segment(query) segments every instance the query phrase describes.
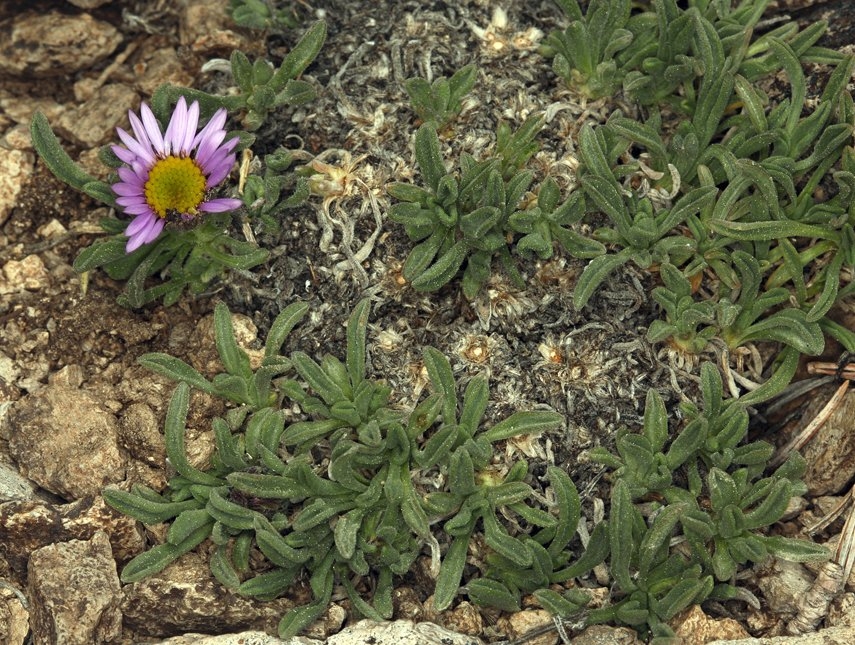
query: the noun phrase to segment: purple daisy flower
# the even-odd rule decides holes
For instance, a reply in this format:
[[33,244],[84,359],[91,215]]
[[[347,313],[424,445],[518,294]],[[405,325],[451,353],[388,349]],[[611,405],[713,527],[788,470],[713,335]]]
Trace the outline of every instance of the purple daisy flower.
[[235,137],[224,143],[226,110],[221,108],[198,133],[199,105],[196,100],[188,107],[183,95],[177,103],[164,134],[147,104],[141,104],[140,117],[129,111],[133,136],[119,127],[117,131],[123,145],[112,145],[113,153],[127,165],[118,168],[119,181],[111,186],[117,196],[116,203],[128,214],[134,218],[125,230],[128,241],[126,247],[128,253],[156,239],[163,229],[168,216],[180,215],[186,221],[203,213],[224,212],[238,208],[242,203],[239,199],[227,198],[208,199],[209,192],[226,178],[236,160],[234,149],[240,139]]

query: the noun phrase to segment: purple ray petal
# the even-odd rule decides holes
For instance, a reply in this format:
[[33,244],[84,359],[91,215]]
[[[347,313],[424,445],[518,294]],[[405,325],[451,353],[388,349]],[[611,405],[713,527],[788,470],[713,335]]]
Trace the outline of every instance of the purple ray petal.
[[144,186],[145,178],[136,173],[130,168],[126,166],[122,166],[117,169],[118,176],[125,184]]
[[231,198],[217,198],[204,202],[199,206],[199,210],[203,212],[215,213],[216,212],[224,212],[237,209],[242,205],[242,200]]
[[187,106],[186,101],[182,95],[178,101],[171,117],[165,135],[166,146],[168,147],[170,154],[178,154],[181,150],[187,125]]
[[121,146],[117,145],[112,145],[111,148],[114,154],[122,161],[127,164],[133,163],[137,159],[136,155],[129,150]]
[[137,235],[142,230],[143,230],[152,224],[156,218],[156,216],[152,214],[141,214],[136,217],[128,226],[125,230],[125,235],[131,237]]
[[149,164],[153,163],[154,159],[154,156],[151,148],[144,146],[126,132],[120,128],[116,128],[120,138],[125,145],[137,158],[142,160]]
[[154,217],[154,210],[147,204],[143,204],[141,205],[134,205],[126,207],[123,209],[126,214],[133,215],[139,215],[147,213]]
[[116,199],[116,203],[124,208],[127,213],[127,207],[141,206],[143,205],[148,206],[144,196],[142,195],[134,195],[130,196],[121,196]]
[[151,242],[159,236],[163,229],[165,225],[165,221],[161,219],[157,219],[151,228],[146,231],[144,238],[144,243],[148,243]]
[[151,143],[155,151],[162,155],[167,154],[164,141],[160,127],[147,103],[142,103],[140,110],[143,125]]
[[195,158],[199,165],[204,168],[208,160],[222,142],[226,135],[226,132],[222,130],[216,130],[200,142],[199,146],[196,153]]
[[185,154],[189,154],[191,150],[198,123],[200,110],[198,101],[193,101],[189,107],[181,149],[181,152]]
[[209,121],[195,137],[193,143],[194,148],[200,145],[204,140],[215,132],[223,129],[223,127],[226,121],[227,113],[224,108],[220,108]]

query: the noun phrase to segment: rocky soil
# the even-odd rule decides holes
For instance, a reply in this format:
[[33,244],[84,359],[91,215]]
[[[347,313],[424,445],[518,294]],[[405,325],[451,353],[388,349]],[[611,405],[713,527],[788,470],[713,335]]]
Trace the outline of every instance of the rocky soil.
[[[498,275],[475,301],[468,303],[454,286],[428,297],[412,292],[399,276],[409,245],[400,227],[385,221],[387,183],[417,177],[411,140],[417,124],[400,83],[410,76],[448,76],[468,62],[478,63],[479,79],[445,147],[478,155],[491,147],[500,120],[516,127],[534,111],[549,114],[534,167],[555,173],[572,158],[574,133],[614,106],[573,101],[535,50],[540,38],[563,19],[549,0],[312,0],[295,4],[305,24],[322,17],[330,28],[327,43],[304,77],[316,86],[320,98],[299,110],[279,114],[259,132],[256,156],[283,144],[324,165],[333,189],[290,214],[280,235],[261,238],[273,251],[270,262],[248,274],[231,276],[202,297],[183,299],[171,308],[124,309],[114,302],[122,287],[98,271],[84,278],[70,267],[77,252],[96,238],[105,208],[58,182],[35,157],[27,133],[35,109],[45,112],[68,152],[95,175],[106,176],[96,152],[162,82],[227,92],[232,78],[211,60],[227,58],[233,49],[279,61],[302,31],[264,38],[236,27],[225,11],[227,0],[40,0],[0,3],[0,643],[274,643],[281,614],[306,600],[306,588],[266,604],[237,597],[211,578],[204,546],[148,580],[122,586],[116,573],[131,558],[164,537],[164,527],[145,527],[107,507],[100,494],[104,486],[141,482],[160,490],[170,477],[161,425],[174,384],[135,364],[143,352],[168,352],[211,376],[219,370],[210,314],[219,299],[229,304],[242,346],[257,350],[276,313],[295,299],[309,303],[311,315],[289,338],[286,349],[343,356],[345,320],[360,297],[372,298],[369,359],[374,377],[387,379],[400,406],[412,406],[426,384],[420,351],[429,344],[447,354],[461,383],[479,373],[490,376],[490,417],[545,405],[567,416],[563,431],[507,446],[508,455],[524,455],[536,470],[550,463],[569,464],[589,517],[609,494],[600,467],[585,460],[585,449],[610,444],[618,424],[639,425],[645,391],[656,387],[671,406],[696,392],[697,372],[644,339],[654,311],[651,276],[629,269],[615,277],[582,313],[573,310],[570,294],[582,264],[564,258],[522,266],[530,288],[519,292]],[[561,639],[547,614],[532,604],[515,616],[477,610],[465,600],[441,615],[431,609],[430,588],[415,577],[402,580],[395,593],[397,623],[361,624],[342,593],[299,643],[469,643],[507,641],[552,645]],[[801,565],[777,563],[749,572],[744,580],[763,604],[693,608],[674,625],[687,644],[774,634],[794,612],[817,572]],[[855,394],[851,393],[806,450],[810,493],[789,516],[787,532],[798,535],[843,502],[855,472]],[[805,24],[824,17],[833,27],[824,45],[855,50],[855,13],[845,0],[811,3],[789,0],[775,3],[770,18],[790,11]],[[223,402],[197,393],[192,401],[187,440],[192,463],[204,464],[214,450],[209,418],[224,411]],[[787,642],[855,643],[854,577],[824,618],[825,632]],[[568,632],[569,643],[637,643],[632,630],[598,627]],[[811,393],[817,403],[791,414],[779,443],[814,416],[837,386]],[[822,532],[823,540],[840,533],[842,518]]]

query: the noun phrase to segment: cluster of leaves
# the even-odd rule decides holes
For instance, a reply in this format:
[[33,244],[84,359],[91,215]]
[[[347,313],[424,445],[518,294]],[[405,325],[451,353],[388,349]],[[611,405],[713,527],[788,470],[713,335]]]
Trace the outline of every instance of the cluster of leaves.
[[271,0],[230,0],[229,11],[235,23],[242,27],[253,29],[279,31],[289,28],[296,28],[299,24],[296,13],[292,8],[278,9]]
[[431,83],[419,76],[405,80],[404,87],[411,101],[413,108],[421,120],[425,123],[432,122],[435,129],[441,130],[447,126],[451,120],[459,114],[462,108],[462,98],[474,88],[478,70],[474,64],[470,64],[456,71],[450,78],[440,77],[436,79]]
[[703,21],[722,44],[736,71],[750,79],[779,69],[774,41],[784,41],[814,62],[826,62],[840,57],[834,52],[813,46],[825,27],[818,23],[800,33],[794,23],[784,24],[752,40],[753,33],[768,4],[768,0],[742,0],[738,2],[725,2],[717,0],[689,0],[682,9],[676,0],[652,0],[643,11],[633,12],[631,0],[590,0],[584,14],[577,0],[555,0],[571,21],[565,29],[552,31],[541,46],[541,54],[552,59],[554,72],[571,88],[589,98],[610,97],[620,90],[630,99],[642,105],[669,104],[685,113],[692,114],[696,97],[695,82],[716,83],[723,77],[711,73],[694,40],[699,20]]
[[233,113],[242,113],[242,126],[250,132],[258,130],[267,120],[271,112],[284,106],[295,107],[313,100],[316,96],[314,88],[310,83],[298,78],[317,56],[326,39],[326,23],[319,21],[310,27],[277,68],[266,59],[260,58],[252,62],[240,50],[235,50],[230,57],[231,72],[238,90],[235,95],[221,96],[190,88],[183,88],[167,85],[161,86],[152,97],[152,107],[156,114],[160,104],[172,104],[180,94],[191,100],[197,100],[202,108],[211,110],[222,107]]
[[788,350],[777,376],[753,393],[740,399],[723,399],[722,380],[715,365],[706,362],[702,370],[703,410],[685,403],[686,426],[669,442],[667,414],[662,399],[654,390],[648,391],[642,433],[620,432],[615,455],[604,449],[591,450],[591,457],[614,468],[609,523],[609,571],[615,585],[611,604],[589,615],[589,622],[617,621],[648,630],[652,636],[673,636],[666,622],[690,605],[709,599],[731,599],[740,595],[734,578],[739,566],[764,561],[771,555],[796,562],[828,558],[827,549],[811,542],[760,533],[783,517],[791,497],[806,492],[800,478],[806,466],[797,452],[771,474],[763,476],[774,447],[764,441],[744,442],[749,422],[747,407],[762,402],[780,391],[793,375],[799,354]]
[[[583,126],[579,136],[579,185],[562,204],[557,184],[549,177],[539,185],[536,204],[528,192],[534,176],[522,168],[537,148],[533,138],[543,123],[533,116],[513,135],[504,124],[497,135],[497,153],[481,162],[461,153],[459,173],[445,170],[434,128],[454,116],[451,82],[440,78],[435,91],[419,78],[419,109],[432,104],[435,116],[416,133],[416,157],[427,189],[395,183],[388,192],[403,202],[392,207],[389,218],[402,224],[416,245],[405,262],[404,275],[417,290],[434,291],[452,280],[461,268],[463,294],[472,299],[487,281],[495,257],[519,286],[522,280],[510,252],[551,257],[555,241],[576,258],[590,259],[574,290],[574,304],[580,310],[614,271],[629,261],[643,269],[660,272],[664,285],[654,292],[666,318],[650,327],[651,341],[668,341],[684,352],[699,353],[717,336],[733,349],[749,341],[776,341],[808,354],[821,353],[825,332],[855,350],[855,335],[826,318],[831,306],[855,287],[841,283],[841,270],[855,267],[855,150],[850,146],[855,106],[846,88],[855,60],[814,45],[826,28],[819,22],[801,31],[790,22],[752,40],[752,31],[767,3],[759,0],[732,4],[698,0],[681,10],[673,0],[656,0],[649,11],[631,15],[628,0],[592,0],[584,17],[575,0],[558,2],[574,20],[565,32],[554,32],[547,41],[556,52],[556,64],[595,96],[612,94],[622,82],[624,94],[649,107],[643,123],[615,111],[602,127]],[[835,66],[814,109],[803,116],[806,91],[803,62],[820,62]],[[792,95],[773,106],[754,81],[784,68]],[[577,223],[600,223],[591,239],[579,235]],[[665,105],[677,121],[664,122],[659,107]],[[821,187],[830,197],[819,200],[815,193]]]
[[[355,308],[348,322],[346,360],[326,354],[319,363],[301,351],[280,355],[285,338],[307,312],[306,304],[292,304],[275,319],[256,370],[235,340],[229,312],[221,303],[215,310],[216,345],[226,371],[209,380],[187,364],[165,354],[146,354],[140,363],[179,382],[168,409],[165,429],[167,456],[176,473],[163,494],[137,485],[130,492],[111,487],[103,492],[109,505],[147,524],[172,521],[165,542],[134,558],[121,573],[122,581],[133,582],[156,572],[209,538],[215,546],[210,570],[222,584],[244,595],[267,599],[283,594],[306,572],[314,600],[285,614],[279,627],[284,638],[295,634],[324,613],[336,583],[342,586],[359,613],[378,620],[392,617],[393,577],[406,575],[421,552],[430,551],[437,610],[447,609],[461,591],[479,604],[517,612],[522,593],[533,593],[541,605],[563,618],[580,614],[590,598],[581,589],[555,590],[607,560],[615,585],[610,604],[587,613],[587,622],[617,621],[668,636],[667,621],[690,604],[739,596],[734,577],[739,566],[774,556],[797,561],[827,557],[827,550],[812,543],[762,533],[783,516],[791,496],[803,493],[804,461],[796,454],[772,473],[763,474],[774,449],[763,441],[745,443],[749,408],[780,392],[795,372],[799,353],[788,347],[772,380],[743,398],[724,400],[721,377],[710,363],[702,368],[703,407],[684,403],[685,428],[670,442],[666,407],[656,391],[648,391],[642,434],[620,431],[616,454],[596,448],[590,456],[614,469],[610,518],[595,525],[586,549],[576,557],[570,548],[582,513],[578,492],[564,469],[550,465],[538,493],[524,460],[503,467],[493,459],[494,443],[521,435],[553,430],[563,424],[562,416],[550,411],[517,412],[486,429],[482,422],[489,398],[486,378],[472,378],[460,399],[449,361],[434,348],[426,348],[423,359],[434,391],[408,414],[390,406],[390,388],[366,377],[365,344],[369,304],[366,299]],[[192,467],[185,454],[184,435],[191,386],[237,405],[211,423],[217,448],[209,468]],[[472,543],[482,544],[478,577],[465,573]],[[282,410],[284,398],[300,406],[306,419],[288,424]],[[374,579],[372,600],[365,599],[353,580],[370,576]],[[254,547],[266,557],[266,564],[250,566],[249,553]]]
[[308,199],[310,193],[309,180],[299,174],[286,172],[294,163],[294,155],[288,150],[281,146],[272,153],[265,156],[263,162],[264,170],[263,174],[251,174],[247,176],[242,197],[245,207],[251,221],[260,222],[265,230],[276,231],[280,229],[280,217],[284,211],[300,206]]
[[[285,615],[279,627],[283,636],[294,635],[326,610],[335,580],[345,588],[356,610],[374,619],[391,618],[393,577],[406,574],[423,549],[429,549],[436,581],[435,602],[440,611],[452,604],[464,579],[469,543],[477,539],[486,545],[484,577],[469,580],[463,590],[476,602],[512,609],[519,607],[520,594],[586,573],[608,555],[601,547],[571,563],[570,543],[580,517],[580,501],[572,481],[561,468],[550,467],[547,476],[555,505],[536,494],[525,461],[504,469],[493,462],[493,443],[517,436],[551,430],[563,424],[561,415],[548,411],[517,412],[486,429],[481,425],[489,397],[486,378],[471,379],[460,401],[449,361],[431,347],[423,355],[434,391],[409,414],[389,406],[390,388],[366,377],[365,344],[369,302],[358,304],[348,322],[346,360],[327,355],[317,362],[301,351],[281,356],[283,340],[308,310],[305,304],[292,304],[277,317],[268,336],[261,365],[252,371],[248,355],[235,342],[229,311],[221,303],[215,310],[215,341],[226,372],[208,380],[186,363],[165,354],[148,354],[139,359],[143,365],[180,382],[168,408],[165,430],[167,455],[176,472],[164,494],[137,485],[131,492],[113,488],[103,491],[108,504],[148,524],[172,521],[165,542],[134,558],[122,572],[122,581],[131,582],[153,574],[208,538],[217,546],[210,563],[213,574],[223,585],[249,596],[271,598],[283,593],[306,571],[314,601]],[[237,405],[212,423],[217,449],[209,468],[202,470],[188,463],[183,442],[191,386],[231,401]],[[550,606],[579,609],[587,599],[577,593],[567,597],[541,590]],[[288,424],[282,410],[283,397],[300,406],[308,419]],[[362,598],[352,579],[372,575],[375,581],[372,601]],[[255,546],[266,558],[266,568],[249,567],[248,553]],[[595,532],[599,546],[604,544],[604,527]],[[515,517],[509,532],[503,517]]]
[[[126,237],[122,234],[128,222],[113,218],[104,218],[100,224],[109,237],[97,240],[76,258],[74,268],[81,273],[102,267],[112,279],[126,281],[125,293],[118,299],[124,305],[137,308],[159,299],[167,306],[176,302],[185,290],[198,294],[208,290],[212,281],[228,270],[247,270],[264,262],[270,253],[250,242],[234,238],[228,233],[232,217],[229,213],[209,213],[192,227],[168,226],[158,238],[129,254],[125,252]],[[262,58],[251,64],[245,55],[236,50],[231,57],[232,72],[241,92],[230,96],[217,96],[193,89],[162,85],[152,96],[151,109],[161,122],[166,122],[179,96],[198,101],[202,115],[209,118],[219,108],[244,112],[243,124],[249,131],[259,128],[272,110],[285,105],[295,106],[315,98],[311,84],[297,78],[318,54],[326,35],[326,24],[319,22],[310,28],[277,69]],[[250,214],[269,227],[275,227],[277,214],[304,201],[308,194],[306,180],[297,179],[292,195],[283,198],[283,189],[289,187],[290,177],[284,173],[292,161],[288,152],[281,149],[265,158],[267,169],[264,176],[248,176],[243,199]],[[70,186],[111,207],[117,207],[109,182],[99,181],[73,162],[61,146],[44,115],[38,111],[32,119],[31,134],[34,147],[53,173]],[[100,158],[108,167],[117,168],[123,163],[106,147],[101,150]],[[238,150],[246,149],[254,140],[254,136],[242,131],[228,133],[241,139]],[[158,283],[150,287],[146,284],[149,277],[159,277]]]
[[[665,311],[666,321],[651,327],[651,340],[662,340],[670,334],[678,346],[692,352],[701,351],[713,335],[720,334],[731,348],[751,340],[779,341],[812,355],[823,351],[822,331],[835,335],[847,347],[855,347],[855,337],[825,318],[828,311],[841,296],[840,268],[853,266],[853,149],[849,147],[855,106],[845,87],[855,65],[855,58],[840,58],[813,112],[802,117],[806,84],[799,60],[810,60],[811,44],[822,32],[823,24],[793,36],[789,42],[764,35],[764,42],[785,68],[793,96],[767,111],[768,100],[748,79],[766,69],[727,50],[728,43],[704,17],[694,13],[691,43],[706,71],[696,91],[691,117],[678,123],[670,136],[663,136],[661,119],[655,110],[644,124],[615,113],[601,129],[584,128],[580,137],[581,162],[580,183],[584,194],[611,223],[594,232],[594,238],[616,249],[589,262],[573,294],[576,306],[581,308],[610,273],[629,260],[642,268],[659,268],[665,285],[655,296]],[[644,167],[657,179],[643,191],[628,189],[625,184]],[[813,195],[820,184],[828,185],[834,196],[822,202]],[[705,278],[713,297],[699,301],[694,298]],[[616,160],[636,154],[634,161],[619,165]],[[671,206],[661,195],[678,195]],[[740,106],[739,112],[730,112],[728,106]]]
[[585,214],[576,195],[559,205],[559,189],[553,180],[548,180],[541,186],[536,204],[525,204],[524,199],[534,178],[532,173],[521,169],[538,148],[535,137],[543,125],[542,117],[532,116],[515,133],[505,124],[499,127],[495,154],[479,162],[465,152],[460,155],[460,174],[446,171],[440,151],[440,142],[433,122],[427,122],[420,127],[415,136],[416,159],[428,189],[399,183],[388,186],[388,194],[401,201],[390,209],[389,218],[403,225],[409,238],[418,243],[407,256],[402,273],[417,291],[436,291],[453,279],[463,266],[462,289],[467,297],[474,298],[490,277],[494,257],[498,259],[505,271],[521,289],[524,284],[511,253],[534,254],[543,259],[553,256],[553,239],[579,257],[592,257],[605,252],[600,242],[586,239],[569,227]]

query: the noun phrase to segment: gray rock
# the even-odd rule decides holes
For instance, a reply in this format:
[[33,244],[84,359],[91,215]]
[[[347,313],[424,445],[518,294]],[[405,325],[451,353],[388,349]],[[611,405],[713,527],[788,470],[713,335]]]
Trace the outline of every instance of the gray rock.
[[97,89],[93,96],[76,108],[65,111],[56,123],[56,131],[76,143],[86,148],[93,148],[117,138],[115,131],[116,126],[126,124],[128,110],[137,108],[139,101],[137,93],[129,87],[121,84],[107,84]]
[[4,435],[9,435],[9,453],[23,474],[45,489],[70,500],[96,495],[106,484],[123,481],[126,470],[117,445],[118,425],[114,415],[87,391],[49,383],[44,389],[13,403],[4,421]]
[[479,645],[483,642],[477,638],[456,633],[429,622],[415,623],[405,620],[381,623],[369,620],[364,620],[327,639],[326,645],[363,645],[368,642],[377,645],[400,645],[406,643],[410,643],[422,645]]
[[123,39],[118,31],[108,23],[94,19],[89,14],[67,15],[54,11],[45,13],[28,12],[20,14],[0,28],[0,72],[26,78],[59,76],[88,68],[110,55]]
[[19,590],[4,586],[0,586],[0,641],[6,645],[23,645],[29,632],[29,614],[22,601]]
[[757,569],[757,576],[754,581],[762,593],[764,600],[764,604],[772,613],[785,617],[791,617],[798,613],[801,600],[813,584],[814,578],[803,564],[775,559],[766,567]]
[[849,626],[838,626],[820,630],[816,632],[799,636],[783,636],[771,638],[750,638],[735,640],[718,640],[712,641],[707,645],[850,645],[855,642],[855,627]]
[[56,505],[40,500],[12,501],[0,505],[0,542],[3,546],[3,556],[13,571],[20,573],[26,572],[29,556],[35,551],[53,543],[74,540],[89,540],[97,533],[102,531],[109,535],[113,553],[118,561],[127,561],[145,548],[145,538],[136,521],[106,506],[101,496],[94,498],[87,498],[68,504]]
[[[852,420],[855,413],[855,393],[850,390],[844,397],[840,404],[801,451],[808,467],[803,479],[811,496],[840,494],[846,490],[855,465],[855,435],[852,431]],[[809,423],[826,403],[833,388],[827,388],[810,403],[803,416],[803,423]]]
[[624,627],[613,627],[605,625],[593,625],[584,630],[580,635],[571,639],[572,645],[637,645],[641,643],[638,639],[636,632],[634,630]]
[[32,499],[35,492],[35,488],[29,480],[23,477],[11,465],[0,462],[0,504],[10,501],[17,500],[25,500]]
[[32,153],[20,150],[10,150],[0,147],[0,225],[4,224],[16,202],[19,192],[32,173],[34,165],[34,157]]
[[57,643],[97,645],[117,641],[122,633],[121,598],[120,585],[108,537],[104,532],[97,532],[89,542],[76,540],[47,546],[32,553],[28,568],[28,597],[30,601],[32,638],[34,645],[48,645]]
[[301,637],[285,641],[265,633],[256,631],[212,636],[201,634],[186,634],[166,639],[155,645],[320,645],[322,642]]
[[113,0],[66,0],[71,4],[80,8],[86,9],[90,9],[99,7],[109,3]]
[[[415,623],[405,620],[390,622],[378,622],[364,620],[326,639],[325,645],[364,645],[368,643],[375,645],[480,645],[482,641],[447,630],[435,624],[427,622]],[[151,645],[324,645],[324,641],[300,636],[285,641],[262,632],[254,631],[214,636],[190,633],[170,638]]]
[[125,586],[122,608],[125,626],[141,636],[163,638],[188,632],[215,634],[245,630],[259,630],[275,634],[280,618],[295,604],[289,599],[279,599],[269,602],[262,602],[240,596],[228,590],[212,577],[205,553],[190,552],[161,572],[145,579]]

